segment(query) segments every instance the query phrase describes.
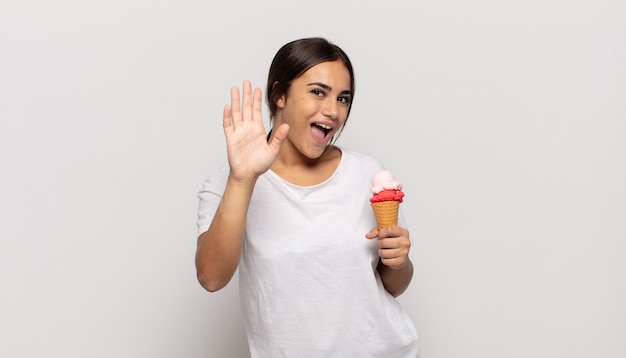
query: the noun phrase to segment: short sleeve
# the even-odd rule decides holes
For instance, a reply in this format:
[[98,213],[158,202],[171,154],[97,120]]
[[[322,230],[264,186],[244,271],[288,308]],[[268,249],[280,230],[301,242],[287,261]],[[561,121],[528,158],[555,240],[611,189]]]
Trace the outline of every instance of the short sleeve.
[[198,193],[199,204],[198,202],[197,235],[199,237],[203,233],[208,230],[218,207],[224,192],[229,172],[228,166],[226,165],[212,176],[206,179]]

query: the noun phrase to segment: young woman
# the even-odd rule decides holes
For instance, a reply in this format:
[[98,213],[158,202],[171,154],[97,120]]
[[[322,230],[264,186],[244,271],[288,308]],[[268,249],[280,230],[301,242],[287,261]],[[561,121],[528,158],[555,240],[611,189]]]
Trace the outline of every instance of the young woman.
[[252,357],[417,357],[417,338],[414,326],[395,298],[405,290],[411,280],[413,268],[408,255],[410,246],[409,233],[401,216],[399,225],[378,230],[369,202],[371,178],[382,166],[369,156],[333,145],[349,115],[355,90],[352,64],[344,51],[322,38],[306,38],[287,43],[278,51],[270,67],[266,92],[272,126],[270,134],[266,135],[261,116],[262,108],[261,90],[244,81],[242,98],[238,87],[231,88],[231,104],[224,107],[223,124],[227,144],[228,164],[205,182],[199,193],[198,238],[196,261],[198,280],[211,293],[227,285],[238,268],[241,307]]

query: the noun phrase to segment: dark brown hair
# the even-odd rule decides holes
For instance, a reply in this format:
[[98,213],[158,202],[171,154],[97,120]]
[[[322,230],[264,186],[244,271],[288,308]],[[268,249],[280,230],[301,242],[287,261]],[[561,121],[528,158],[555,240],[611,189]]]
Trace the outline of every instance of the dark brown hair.
[[[286,44],[277,52],[271,64],[268,77],[266,93],[266,99],[269,107],[270,119],[273,120],[277,109],[276,101],[282,96],[287,94],[293,80],[302,75],[305,71],[318,64],[323,62],[341,60],[348,70],[350,77],[350,88],[353,100],[355,89],[355,85],[353,69],[352,65],[347,55],[342,49],[323,38],[315,37],[313,38],[305,38],[293,41]],[[349,104],[347,114],[349,115],[352,104],[352,99]]]

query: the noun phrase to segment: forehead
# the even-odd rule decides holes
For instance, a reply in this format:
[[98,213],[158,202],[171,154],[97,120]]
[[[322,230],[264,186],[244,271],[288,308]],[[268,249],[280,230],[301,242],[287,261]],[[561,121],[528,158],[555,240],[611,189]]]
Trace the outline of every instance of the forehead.
[[347,90],[351,90],[350,85],[351,81],[350,74],[346,66],[339,60],[335,61],[323,62],[312,67],[306,71],[299,77],[296,80],[307,83],[319,82],[328,85],[334,89],[336,88],[341,91]]

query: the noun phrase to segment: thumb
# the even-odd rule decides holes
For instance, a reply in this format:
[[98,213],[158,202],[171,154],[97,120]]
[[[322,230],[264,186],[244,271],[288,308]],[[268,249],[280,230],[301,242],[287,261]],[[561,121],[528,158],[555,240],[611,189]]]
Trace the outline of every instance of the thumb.
[[282,143],[285,139],[289,130],[289,125],[285,123],[283,123],[277,128],[275,133],[269,144],[269,146],[273,149],[277,151],[281,147]]
[[378,237],[379,231],[377,228],[374,228],[368,232],[365,236],[367,239],[371,239],[376,238]]

